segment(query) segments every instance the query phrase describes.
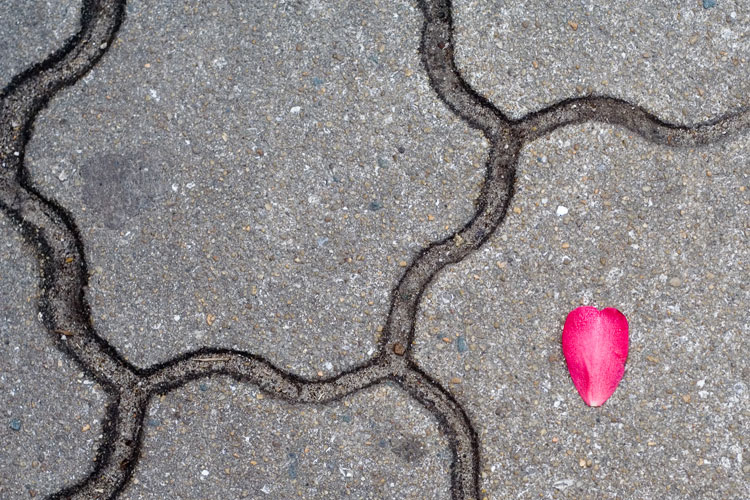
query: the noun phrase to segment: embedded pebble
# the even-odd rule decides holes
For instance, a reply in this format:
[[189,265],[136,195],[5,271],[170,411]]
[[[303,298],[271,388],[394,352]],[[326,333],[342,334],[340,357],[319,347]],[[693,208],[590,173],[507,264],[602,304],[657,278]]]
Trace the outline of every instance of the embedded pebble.
[[457,339],[456,346],[459,353],[463,353],[469,350],[468,344],[464,336],[459,336]]
[[576,480],[572,479],[563,479],[557,481],[553,483],[553,487],[558,490],[563,491],[568,488],[574,485]]
[[383,208],[383,204],[381,202],[377,201],[373,201],[368,205],[369,210],[374,211],[375,211],[379,210]]

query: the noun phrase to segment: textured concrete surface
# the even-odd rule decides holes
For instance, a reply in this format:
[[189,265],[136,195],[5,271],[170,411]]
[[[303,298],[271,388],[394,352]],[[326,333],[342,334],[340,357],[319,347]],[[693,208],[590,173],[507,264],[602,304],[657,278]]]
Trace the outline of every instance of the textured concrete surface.
[[439,499],[450,498],[450,453],[433,417],[407,395],[392,387],[384,386],[366,390],[335,404],[325,406],[295,405],[267,399],[252,386],[240,385],[228,378],[217,378],[201,383],[192,383],[179,392],[164,396],[152,404],[148,415],[143,456],[130,487],[122,497],[128,499],[144,499],[165,497],[212,498],[221,490],[227,498],[430,498]]
[[115,44],[102,61],[84,80],[62,94],[41,116],[28,150],[28,168],[41,191],[71,209],[87,245],[89,267],[95,271],[89,296],[97,329],[134,363],[145,366],[202,345],[231,347],[254,351],[300,375],[330,374],[371,357],[388,308],[389,294],[413,253],[430,241],[443,237],[472,214],[471,196],[481,179],[485,153],[482,138],[446,109],[430,89],[417,53],[421,15],[410,2],[383,3],[364,12],[348,4],[313,7],[269,2],[199,7],[199,2],[179,6],[168,1],[128,3],[127,20]]
[[666,120],[681,123],[695,123],[750,104],[750,83],[748,79],[750,59],[750,4],[741,0],[721,0],[712,8],[704,8],[701,0],[678,2],[658,0],[645,5],[637,0],[610,2],[508,2],[493,0],[461,0],[454,2],[456,63],[469,83],[504,111],[513,116],[519,116],[566,98],[591,94],[617,96],[642,106]]
[[[425,370],[453,389],[478,427],[489,489],[513,497],[543,497],[558,488],[571,498],[619,498],[624,490],[629,498],[742,498],[747,495],[748,367],[748,269],[750,254],[747,237],[749,208],[747,137],[698,151],[655,146],[615,127],[589,124],[565,128],[527,146],[519,162],[517,189],[509,218],[483,249],[442,274],[426,295],[420,315],[415,358]],[[581,304],[618,308],[630,321],[630,351],[624,379],[611,399],[597,410],[585,406],[570,381],[559,341],[566,314]],[[559,206],[568,210],[565,216],[558,215]]]
[[30,66],[41,61],[50,53],[57,49],[78,30],[81,1],[71,0],[6,0],[0,3],[0,26],[2,26],[2,34],[0,41],[0,87],[4,87],[16,74]]
[[38,263],[6,216],[0,215],[0,360],[0,441],[2,445],[0,456],[0,498],[26,498],[53,493],[69,483],[83,478],[90,470],[101,435],[101,421],[106,403],[105,394],[66,356],[55,348],[37,319],[38,281]]
[[[82,18],[82,40],[0,94],[0,496],[72,498],[443,498],[750,499],[749,309],[750,131],[750,10],[739,1],[621,2],[603,9],[592,2],[570,3],[478,1],[373,2],[192,2],[89,0]],[[573,388],[559,344],[566,313],[581,304],[618,307],[630,321],[630,353],[624,379],[611,399],[601,408],[587,408]],[[1,84],[53,51],[80,26],[75,2],[11,2],[0,6]]]

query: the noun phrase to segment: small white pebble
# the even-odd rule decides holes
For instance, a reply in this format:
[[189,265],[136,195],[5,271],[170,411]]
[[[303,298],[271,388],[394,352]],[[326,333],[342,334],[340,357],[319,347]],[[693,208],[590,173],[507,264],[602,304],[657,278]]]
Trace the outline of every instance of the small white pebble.
[[299,106],[295,106],[290,109],[290,113],[295,114],[296,114],[300,113],[301,109],[301,107]]
[[567,207],[561,205],[557,207],[556,214],[559,216],[563,216],[567,214],[569,212]]
[[205,469],[201,471],[201,476],[205,477],[209,475],[209,471],[206,469]]

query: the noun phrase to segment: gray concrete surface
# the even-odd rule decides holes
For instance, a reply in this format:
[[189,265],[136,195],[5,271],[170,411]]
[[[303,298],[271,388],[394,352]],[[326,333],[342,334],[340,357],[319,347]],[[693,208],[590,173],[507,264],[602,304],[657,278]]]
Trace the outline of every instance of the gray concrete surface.
[[519,116],[566,98],[590,94],[612,95],[637,103],[669,121],[683,123],[696,123],[749,104],[750,84],[747,65],[750,54],[750,4],[741,0],[718,0],[713,8],[704,8],[702,0],[675,2],[657,0],[646,5],[636,0],[612,2],[508,2],[493,0],[455,1],[456,63],[470,84],[511,116]]
[[77,31],[79,23],[81,0],[7,0],[0,3],[0,26],[2,26],[2,36],[0,42],[0,87],[4,87],[16,74],[35,63],[40,62],[50,53],[58,48]]
[[251,350],[300,375],[332,374],[371,357],[388,308],[390,292],[414,252],[463,223],[472,213],[471,196],[481,179],[485,152],[482,138],[446,109],[429,87],[417,54],[421,14],[406,0],[362,12],[353,5],[307,6],[273,3],[227,4],[201,9],[198,2],[180,7],[172,2],[132,2],[119,39],[100,64],[78,86],[66,91],[41,115],[27,153],[30,172],[42,192],[58,200],[74,214],[87,245],[89,267],[95,272],[89,291],[97,329],[133,362],[143,367],[205,344]]
[[266,398],[255,387],[239,384],[228,378],[217,378],[203,383],[194,383],[153,403],[147,418],[144,454],[130,486],[122,498],[135,500],[160,497],[213,498],[219,490],[228,498],[428,498],[441,499],[450,498],[450,458],[445,437],[441,435],[432,416],[403,392],[388,386],[369,389],[335,404],[325,406],[293,405]]
[[[749,138],[745,137],[698,151],[655,146],[614,127],[588,124],[566,128],[527,146],[519,164],[517,190],[508,219],[483,249],[441,275],[426,295],[420,315],[415,356],[421,367],[453,389],[477,425],[484,458],[483,473],[496,497],[543,497],[560,488],[566,498],[746,498],[748,490],[747,438],[748,424],[748,320],[750,248],[747,239],[750,200],[747,187]],[[582,304],[618,308],[630,321],[630,349],[625,376],[611,399],[602,408],[589,408],[582,402],[569,378],[559,340],[567,313]],[[567,208],[567,215],[558,215],[559,206]],[[469,349],[460,354],[459,341]]]
[[4,215],[0,215],[0,366],[0,441],[2,448],[0,455],[0,498],[27,498],[51,494],[73,481],[82,479],[90,470],[101,435],[101,423],[106,403],[105,394],[66,356],[55,347],[37,319],[38,281],[38,264],[13,225]]
[[[38,116],[23,160],[34,188],[69,211],[79,230],[90,280],[85,290],[95,331],[140,370],[203,346],[245,350],[297,375],[320,381],[375,356],[393,288],[421,249],[458,231],[473,215],[490,143],[449,109],[430,85],[419,52],[423,16],[416,2],[298,2],[128,2],[125,21],[112,45],[85,78],[58,93]],[[561,128],[524,146],[518,160],[514,195],[505,221],[480,250],[437,274],[419,304],[413,348],[414,362],[452,394],[477,431],[479,498],[750,499],[749,309],[750,132],[731,128],[727,141],[699,148],[657,145],[620,126],[589,122]],[[139,459],[119,498],[449,498],[457,495],[450,471],[455,437],[436,414],[395,385],[385,382],[325,404],[288,403],[233,378],[214,375],[151,398],[145,413]],[[592,3],[471,1],[453,5],[455,60],[466,82],[515,119],[562,99],[593,94],[623,98],[673,123],[696,124],[750,105],[750,11],[742,1],[622,2],[605,9]],[[97,448],[105,440],[106,392],[57,348],[38,320],[39,257],[3,211],[0,220],[0,440],[0,497],[48,496],[90,474]],[[631,342],[625,377],[613,396],[601,409],[584,406],[569,378],[559,342],[566,313],[581,304],[617,307],[630,320]],[[74,4],[13,1],[0,9],[0,73],[3,83],[56,47],[77,27]],[[38,22],[29,12],[48,12]]]

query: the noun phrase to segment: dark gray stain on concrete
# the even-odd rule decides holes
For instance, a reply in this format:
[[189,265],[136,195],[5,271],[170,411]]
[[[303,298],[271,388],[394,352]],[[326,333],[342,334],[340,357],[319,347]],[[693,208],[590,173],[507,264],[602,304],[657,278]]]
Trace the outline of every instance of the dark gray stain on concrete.
[[96,219],[109,229],[120,229],[125,222],[151,209],[166,193],[166,183],[163,182],[160,174],[163,170],[159,161],[152,156],[144,153],[121,154],[105,153],[87,159],[81,167],[80,172],[83,184],[82,188],[83,202],[87,209],[97,214]]
[[392,452],[407,463],[412,465],[419,462],[425,456],[424,443],[417,438],[412,436],[402,435],[391,440],[391,448]]

